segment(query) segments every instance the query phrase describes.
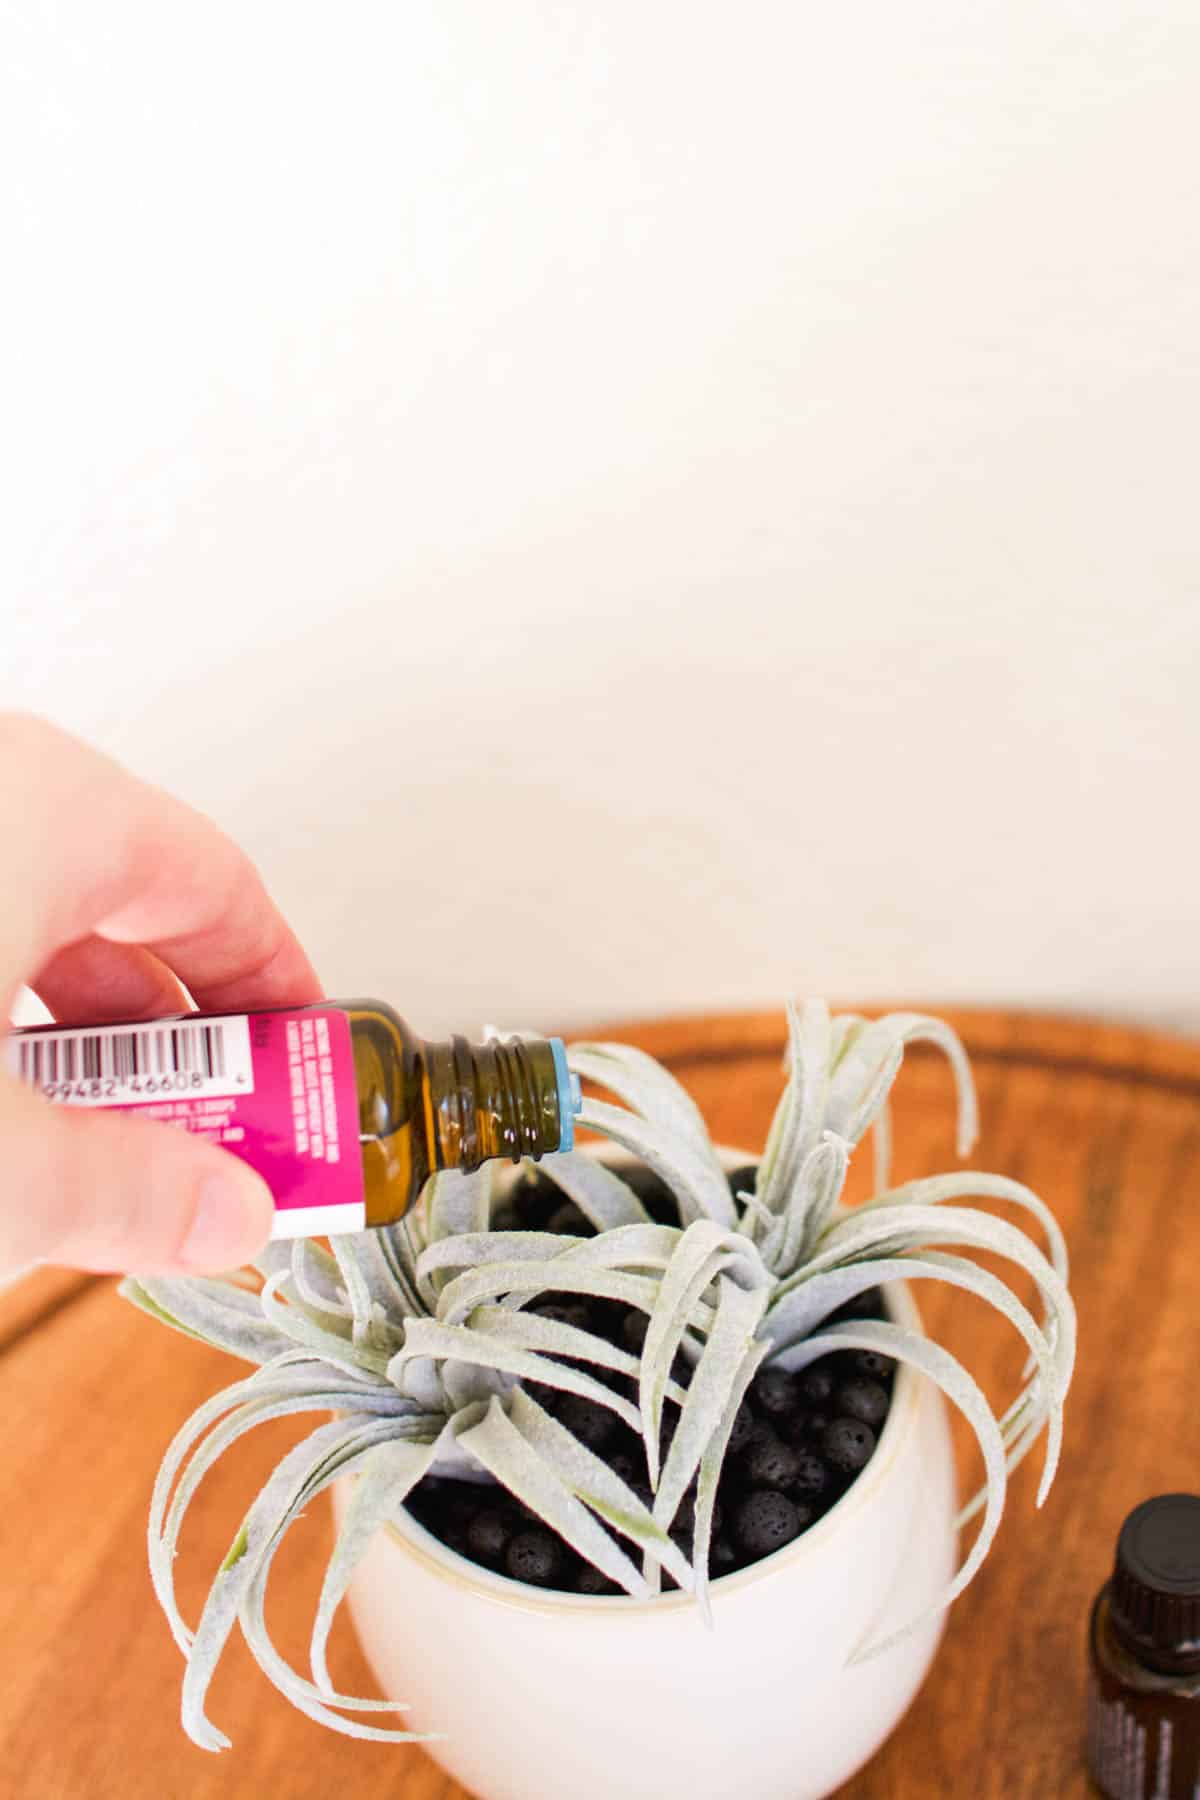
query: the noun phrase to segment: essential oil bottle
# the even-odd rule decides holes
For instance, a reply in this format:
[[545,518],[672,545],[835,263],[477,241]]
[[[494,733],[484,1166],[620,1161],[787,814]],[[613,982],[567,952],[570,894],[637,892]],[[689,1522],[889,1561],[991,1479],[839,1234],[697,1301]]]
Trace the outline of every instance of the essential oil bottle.
[[178,1125],[218,1143],[256,1168],[276,1197],[275,1237],[338,1233],[395,1223],[409,1210],[433,1172],[449,1169],[471,1172],[491,1158],[532,1159],[571,1148],[581,1096],[559,1039],[524,1038],[473,1043],[458,1035],[437,1043],[423,1040],[386,1004],[365,999],[239,1014],[192,1014],[145,1022],[76,1028],[54,1025],[13,1032],[5,1045],[9,1069],[57,1103],[88,1107],[118,1107]]
[[1195,1800],[1200,1793],[1200,1497],[1179,1493],[1157,1496],[1139,1505],[1124,1522],[1118,1540],[1114,1573],[1094,1603],[1089,1632],[1088,1767],[1093,1780],[1108,1800]]

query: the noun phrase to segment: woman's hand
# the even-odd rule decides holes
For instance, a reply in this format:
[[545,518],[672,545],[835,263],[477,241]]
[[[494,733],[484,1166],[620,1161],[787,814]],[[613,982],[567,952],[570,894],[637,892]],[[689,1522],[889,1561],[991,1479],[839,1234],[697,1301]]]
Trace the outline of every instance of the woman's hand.
[[[235,1011],[309,1002],[322,996],[315,974],[247,857],[208,820],[56,728],[30,717],[0,713],[0,1030],[9,1017],[20,983],[27,982],[59,1020],[81,1024],[150,1017],[188,1009],[183,983],[201,1010]],[[274,1208],[266,1185],[244,1162],[182,1129],[119,1112],[55,1105],[0,1069],[0,1271],[43,1259],[91,1270],[192,1271],[233,1267],[256,1255],[268,1237]]]

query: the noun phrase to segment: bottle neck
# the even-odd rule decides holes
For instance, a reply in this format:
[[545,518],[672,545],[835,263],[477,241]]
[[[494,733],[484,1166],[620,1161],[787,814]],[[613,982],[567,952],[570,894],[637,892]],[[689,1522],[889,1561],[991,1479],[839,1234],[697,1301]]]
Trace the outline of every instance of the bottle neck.
[[569,1132],[561,1110],[559,1069],[551,1042],[541,1039],[512,1039],[476,1045],[457,1035],[446,1042],[425,1045],[430,1112],[430,1143],[435,1167],[474,1171],[486,1160],[505,1157],[515,1162],[556,1152]]
[[1096,1624],[1098,1633],[1106,1630],[1112,1642],[1130,1662],[1156,1676],[1190,1679],[1200,1674],[1200,1645],[1193,1642],[1171,1644],[1156,1643],[1134,1631],[1113,1602],[1111,1581],[1101,1592],[1096,1604]]

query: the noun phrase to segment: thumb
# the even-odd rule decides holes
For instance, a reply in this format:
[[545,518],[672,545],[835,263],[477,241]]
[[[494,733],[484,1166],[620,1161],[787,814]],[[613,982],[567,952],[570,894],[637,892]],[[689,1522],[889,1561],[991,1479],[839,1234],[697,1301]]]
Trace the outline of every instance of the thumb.
[[256,1256],[269,1236],[275,1208],[263,1179],[231,1154],[179,1128],[115,1111],[74,1108],[47,1101],[21,1083],[0,1076],[0,1272],[41,1260],[93,1271],[190,1272],[234,1268]]

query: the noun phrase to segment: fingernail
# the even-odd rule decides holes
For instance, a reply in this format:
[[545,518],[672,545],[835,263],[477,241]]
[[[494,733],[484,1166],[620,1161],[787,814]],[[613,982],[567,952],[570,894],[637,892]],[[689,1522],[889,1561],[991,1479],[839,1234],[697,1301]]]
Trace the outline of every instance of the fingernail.
[[229,1157],[231,1169],[202,1179],[192,1223],[179,1251],[180,1262],[197,1271],[218,1271],[240,1266],[259,1252],[269,1236],[273,1203],[265,1182]]

